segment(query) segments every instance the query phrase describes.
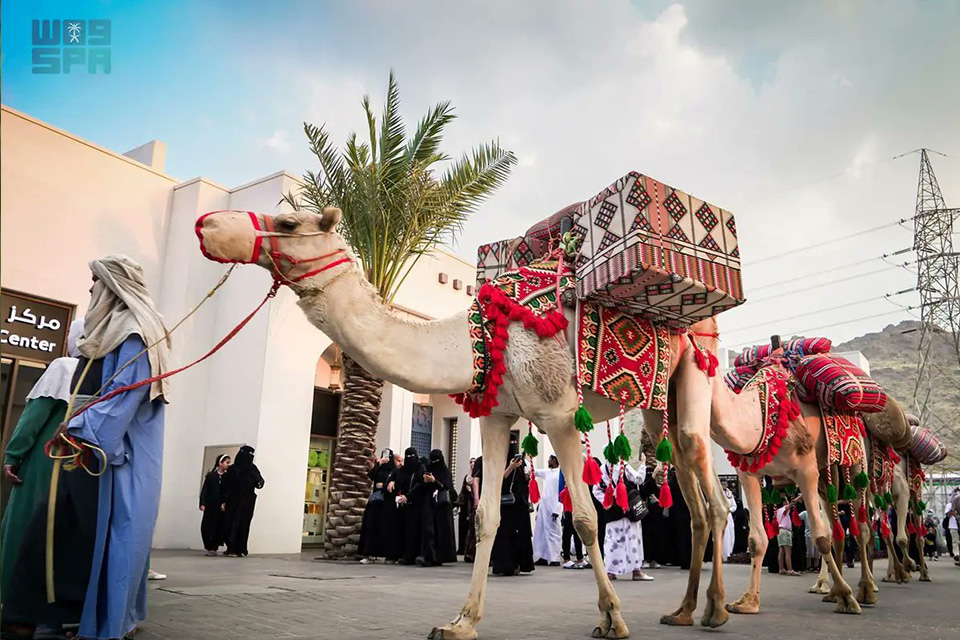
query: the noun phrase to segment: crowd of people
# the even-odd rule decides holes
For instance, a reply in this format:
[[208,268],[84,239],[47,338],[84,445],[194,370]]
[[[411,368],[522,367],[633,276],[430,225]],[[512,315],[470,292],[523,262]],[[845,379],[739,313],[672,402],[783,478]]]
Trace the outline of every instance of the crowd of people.
[[239,450],[232,464],[230,455],[218,455],[213,467],[206,476],[200,492],[199,508],[203,514],[201,525],[201,536],[207,556],[216,556],[221,545],[226,545],[225,556],[244,557],[248,555],[247,543],[256,501],[256,490],[262,489],[265,482],[254,460],[254,448],[245,444]]
[[[459,556],[471,564],[476,556],[475,517],[484,480],[482,457],[470,459],[470,467],[456,490],[441,451],[435,450],[424,460],[412,446],[400,458],[387,448],[370,465],[371,492],[363,517],[359,551],[365,563],[382,562],[434,566],[456,562]],[[591,489],[591,499],[598,516],[598,538],[605,571],[612,580],[625,576],[637,581],[654,580],[649,570],[668,565],[689,569],[692,548],[689,511],[682,497],[675,472],[641,455],[639,467],[598,462],[602,481]],[[592,568],[573,524],[572,504],[557,457],[550,455],[545,468],[535,468],[520,452],[516,433],[510,439],[507,463],[500,479],[500,523],[493,545],[490,563],[494,576],[512,576],[534,571],[537,566],[553,566],[568,569]],[[731,512],[721,544],[724,559],[747,548],[748,515],[730,486],[724,486]],[[623,476],[632,508],[625,510],[615,505],[603,507],[607,486],[616,486]],[[661,485],[669,482],[675,503],[666,510],[657,503]],[[539,500],[534,504],[530,495],[532,478],[536,481]],[[640,501],[643,508],[633,508]]]

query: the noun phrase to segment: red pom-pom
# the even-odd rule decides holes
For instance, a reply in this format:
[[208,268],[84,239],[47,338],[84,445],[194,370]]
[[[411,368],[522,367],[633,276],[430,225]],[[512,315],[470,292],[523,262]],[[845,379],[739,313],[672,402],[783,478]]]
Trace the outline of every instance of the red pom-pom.
[[851,518],[849,526],[850,534],[855,538],[859,538],[860,534],[860,531],[857,519]]
[[908,522],[907,529],[908,534],[913,535],[917,533],[917,531],[916,527],[912,521]]
[[867,520],[867,510],[865,505],[861,504],[860,508],[858,512],[858,521],[865,523]]
[[594,458],[588,457],[584,465],[582,477],[583,481],[589,486],[593,486],[598,484],[601,482],[602,476],[599,466]]
[[798,528],[803,526],[803,522],[794,508],[791,512],[791,520],[794,527]]
[[622,476],[616,488],[615,497],[616,504],[625,511],[629,508],[629,504],[626,485]]
[[606,487],[603,500],[602,505],[604,509],[610,509],[614,502],[614,488],[612,484],[611,484]]
[[834,541],[844,540],[845,536],[843,528],[839,520],[835,520],[833,524],[833,537]]
[[889,524],[886,519],[887,518],[882,518],[880,522],[881,532],[882,536],[886,539],[890,538],[892,534]]
[[661,508],[665,509],[670,508],[673,504],[672,492],[671,491],[668,483],[665,481],[661,487],[658,500]]
[[540,499],[541,499],[539,487],[535,475],[532,475],[529,482],[529,496],[532,503],[535,504],[539,503]]
[[775,531],[771,522],[767,520],[764,525],[765,531],[768,539],[773,539],[776,535]]
[[919,537],[925,537],[928,531],[925,525],[921,524],[918,533]]
[[560,492],[559,497],[561,503],[563,507],[564,512],[572,512],[573,508],[572,499],[568,487],[564,487],[564,489]]
[[779,534],[780,530],[780,528],[779,521],[775,518],[774,518],[770,521],[772,526],[775,533],[775,534]]

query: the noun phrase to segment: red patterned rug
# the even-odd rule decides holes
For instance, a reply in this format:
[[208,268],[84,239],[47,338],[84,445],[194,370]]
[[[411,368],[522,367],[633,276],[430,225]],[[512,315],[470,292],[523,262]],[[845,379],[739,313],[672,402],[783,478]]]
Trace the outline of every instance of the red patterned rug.
[[725,450],[732,466],[746,472],[755,473],[762,469],[777,455],[788,430],[790,421],[800,416],[800,410],[788,383],[792,374],[779,363],[771,363],[761,368],[740,393],[757,392],[760,400],[763,429],[761,438],[755,449],[747,455]]
[[867,431],[861,418],[856,414],[836,411],[821,404],[821,411],[825,432],[827,438],[828,464],[849,468],[853,466],[862,465],[865,461],[863,434]]
[[882,497],[891,492],[894,472],[894,465],[900,463],[900,458],[889,445],[881,442],[874,436],[869,431],[867,435],[870,446],[870,460],[869,464],[870,474],[870,488],[873,495]]
[[631,408],[663,410],[667,408],[668,376],[670,365],[670,332],[666,326],[653,323],[637,314],[625,312],[591,303],[581,303],[578,323],[578,358],[580,379],[584,387],[615,402]]

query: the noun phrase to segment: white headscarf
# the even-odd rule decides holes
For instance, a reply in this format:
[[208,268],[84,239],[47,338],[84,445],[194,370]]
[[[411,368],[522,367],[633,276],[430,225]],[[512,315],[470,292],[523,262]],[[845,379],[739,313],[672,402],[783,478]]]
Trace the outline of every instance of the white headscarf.
[[[170,370],[169,364],[170,338],[160,316],[148,292],[142,267],[132,259],[122,255],[112,255],[89,263],[90,269],[98,279],[93,286],[90,306],[86,314],[83,337],[78,340],[77,345],[82,355],[90,359],[102,358],[119,347],[131,335],[139,335],[149,348],[148,354],[152,378]],[[166,401],[169,397],[167,380],[153,382],[150,391],[150,401],[162,396]]]
[[76,342],[83,329],[83,319],[77,319],[69,327],[67,340],[69,357],[58,358],[52,361],[27,396],[27,400],[43,397],[49,397],[68,402],[71,392],[71,383],[78,361],[79,353],[76,348]]

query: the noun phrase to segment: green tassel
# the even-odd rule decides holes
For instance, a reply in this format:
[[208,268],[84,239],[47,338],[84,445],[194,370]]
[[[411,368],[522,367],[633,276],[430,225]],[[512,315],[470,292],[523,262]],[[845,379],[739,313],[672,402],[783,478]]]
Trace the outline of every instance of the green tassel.
[[618,458],[614,450],[613,442],[609,442],[604,448],[603,453],[604,458],[611,464],[618,462]]
[[655,454],[656,461],[667,463],[671,462],[673,457],[672,444],[666,436],[663,436],[657,446]]
[[838,500],[838,495],[836,486],[832,484],[827,486],[827,499],[829,503],[836,503]]
[[524,453],[532,458],[538,457],[538,440],[531,432],[526,435],[522,441],[521,446]]
[[788,498],[792,498],[797,491],[797,487],[793,485],[789,485],[791,486],[786,486],[781,489],[788,497]]
[[874,498],[874,503],[877,510],[881,510],[885,508],[885,504],[883,496],[875,495]]
[[923,509],[921,506],[922,503],[918,503],[915,508],[914,511],[916,515],[921,516],[923,515]]
[[853,482],[854,486],[859,489],[864,489],[868,487],[869,483],[869,479],[866,473],[861,471],[854,477]]
[[771,494],[765,487],[761,487],[761,492],[762,504],[771,504]]
[[926,502],[924,501],[920,501],[918,504],[919,507],[921,511],[925,510],[927,506]]
[[622,433],[616,437],[614,441],[614,451],[620,460],[628,461],[632,454],[632,449],[629,440],[626,435]]
[[780,506],[783,501],[783,496],[778,488],[774,488],[771,493],[771,504],[776,506]]
[[883,496],[885,504],[886,507],[890,507],[893,504],[894,500],[891,492],[887,491]]
[[576,429],[582,433],[588,433],[593,429],[594,425],[592,417],[587,409],[582,405],[580,405],[575,414],[574,418]]
[[842,494],[844,500],[852,501],[856,500],[857,496],[856,492],[852,484],[847,483],[844,487]]

